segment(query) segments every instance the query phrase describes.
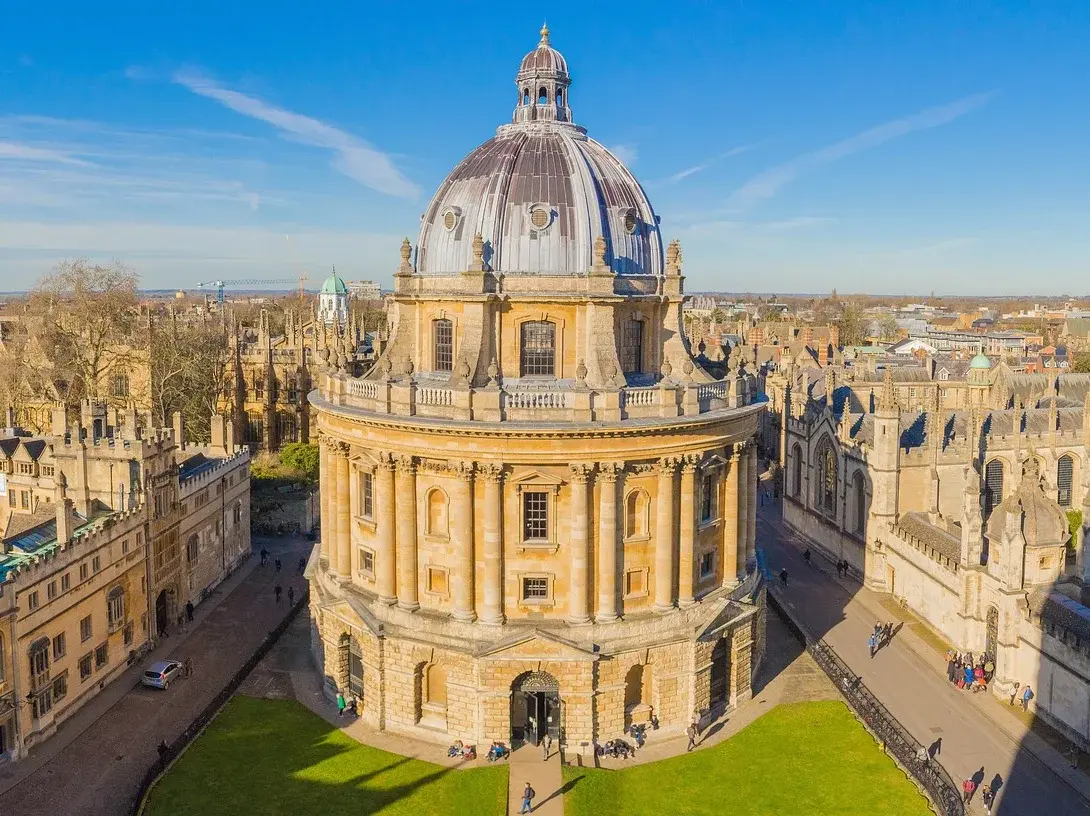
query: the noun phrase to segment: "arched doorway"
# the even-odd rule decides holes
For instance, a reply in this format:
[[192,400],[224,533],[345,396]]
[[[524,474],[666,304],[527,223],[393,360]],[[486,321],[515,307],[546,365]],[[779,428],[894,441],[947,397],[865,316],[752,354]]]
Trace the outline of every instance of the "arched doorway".
[[986,626],[985,655],[987,660],[994,664],[996,660],[998,641],[999,617],[999,610],[994,606],[990,606],[987,611],[986,616]]
[[561,703],[558,681],[547,672],[531,671],[519,675],[512,684],[511,705],[511,740],[513,744],[517,742],[529,742],[537,746],[547,732],[554,741],[559,741],[561,734]]
[[158,637],[166,636],[169,623],[172,618],[172,591],[168,589],[162,589],[157,597],[155,604],[155,614],[156,630]]
[[710,699],[712,706],[729,704],[730,678],[730,652],[727,638],[721,638],[713,648],[710,675]]

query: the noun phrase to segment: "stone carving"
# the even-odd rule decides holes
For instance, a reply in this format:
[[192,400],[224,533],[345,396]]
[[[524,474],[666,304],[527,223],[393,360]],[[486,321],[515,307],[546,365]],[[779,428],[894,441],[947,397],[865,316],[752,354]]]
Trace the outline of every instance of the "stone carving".
[[664,457],[653,465],[660,475],[673,475],[677,470],[679,463],[678,457]]
[[403,241],[400,250],[401,261],[398,270],[398,274],[405,275],[411,275],[413,271],[411,262],[412,250],[412,246],[407,236]]
[[581,357],[575,371],[577,384],[582,387],[585,387],[586,383],[585,382],[588,370],[583,359]]
[[407,354],[404,358],[402,365],[402,370],[405,376],[411,378],[414,371],[414,365],[412,359]]
[[459,382],[468,384],[470,375],[470,368],[469,364],[463,356],[460,360],[458,371]]
[[502,480],[504,472],[504,465],[496,463],[479,463],[477,467],[479,472],[484,476],[486,480],[493,483],[497,483]]
[[573,483],[580,484],[586,484],[590,476],[593,471],[593,467],[589,465],[581,463],[574,463],[569,466],[570,474],[570,478]]
[[496,387],[499,383],[498,376],[499,378],[499,370],[496,358],[493,356],[487,368],[488,384],[491,387]]
[[664,359],[660,368],[661,373],[663,378],[667,378],[671,376],[673,369],[673,367],[669,360],[670,359]]
[[398,455],[395,457],[397,470],[402,473],[412,474],[416,472],[416,463],[414,457],[410,455]]
[[616,481],[618,475],[623,468],[623,463],[611,462],[605,462],[598,465],[599,478],[607,482],[612,482]]

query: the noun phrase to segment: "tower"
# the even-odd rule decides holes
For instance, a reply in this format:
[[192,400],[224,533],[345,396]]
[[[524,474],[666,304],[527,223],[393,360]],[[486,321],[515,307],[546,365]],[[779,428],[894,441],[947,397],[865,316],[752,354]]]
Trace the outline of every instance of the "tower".
[[318,320],[326,325],[338,322],[342,324],[346,323],[348,316],[348,290],[346,284],[337,274],[334,267],[331,275],[323,282],[319,295]]
[[899,501],[900,412],[892,377],[892,368],[886,367],[882,388],[874,418],[874,438],[870,464],[873,494],[867,525],[865,551],[865,583],[871,589],[889,591],[883,548],[880,541],[882,530],[897,521]]

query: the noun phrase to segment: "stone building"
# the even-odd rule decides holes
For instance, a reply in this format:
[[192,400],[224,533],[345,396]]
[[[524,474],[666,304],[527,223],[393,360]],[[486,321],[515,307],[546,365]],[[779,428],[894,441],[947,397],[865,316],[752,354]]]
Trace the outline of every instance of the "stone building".
[[794,396],[790,387],[784,388],[780,447],[783,457],[783,518],[833,560],[846,560],[869,587],[900,599],[959,649],[985,655],[995,668],[993,692],[1005,696],[1019,683],[1034,686],[1038,713],[1084,748],[1090,747],[1090,607],[1090,571],[1085,544],[1085,525],[1090,519],[1090,478],[1086,470],[1090,445],[1089,375],[1019,375],[1008,404],[1005,386],[997,390],[987,357],[973,358],[965,385],[965,407],[949,408],[940,403],[941,387],[927,390],[933,405],[924,410],[902,408],[894,368],[886,368],[875,405],[857,408],[851,383],[835,388],[829,375],[825,391]]
[[655,718],[670,733],[748,699],[764,641],[763,594],[754,561],[756,455],[751,439],[761,412],[753,378],[740,365],[715,379],[693,355],[682,329],[683,280],[679,245],[662,246],[658,218],[639,184],[620,161],[571,121],[568,66],[543,29],[540,43],[520,63],[514,120],[472,153],[444,180],[426,210],[416,248],[405,242],[394,284],[393,334],[375,363],[360,375],[349,354],[326,355],[312,400],[321,437],[322,540],[308,567],[315,654],[331,685],[360,695],[362,716],[372,726],[438,741],[536,741],[548,732],[576,752],[621,734],[627,723]]
[[210,447],[180,445],[180,418],[171,429],[144,429],[134,411],[120,413],[104,405],[85,403],[79,419],[69,425],[61,408],[55,412],[50,435],[0,437],[0,757],[19,758],[53,734],[60,725],[119,675],[155,641],[157,633],[174,626],[187,601],[196,605],[249,554],[249,457],[246,451],[227,444],[227,425],[220,419]]

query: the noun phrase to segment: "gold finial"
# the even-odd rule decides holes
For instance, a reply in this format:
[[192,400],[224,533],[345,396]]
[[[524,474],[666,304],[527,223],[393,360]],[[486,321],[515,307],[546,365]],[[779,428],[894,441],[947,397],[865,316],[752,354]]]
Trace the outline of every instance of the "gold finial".
[[547,22],[543,22],[543,25],[540,31],[541,39],[540,44],[548,46],[550,42],[549,39],[550,31],[547,25]]

